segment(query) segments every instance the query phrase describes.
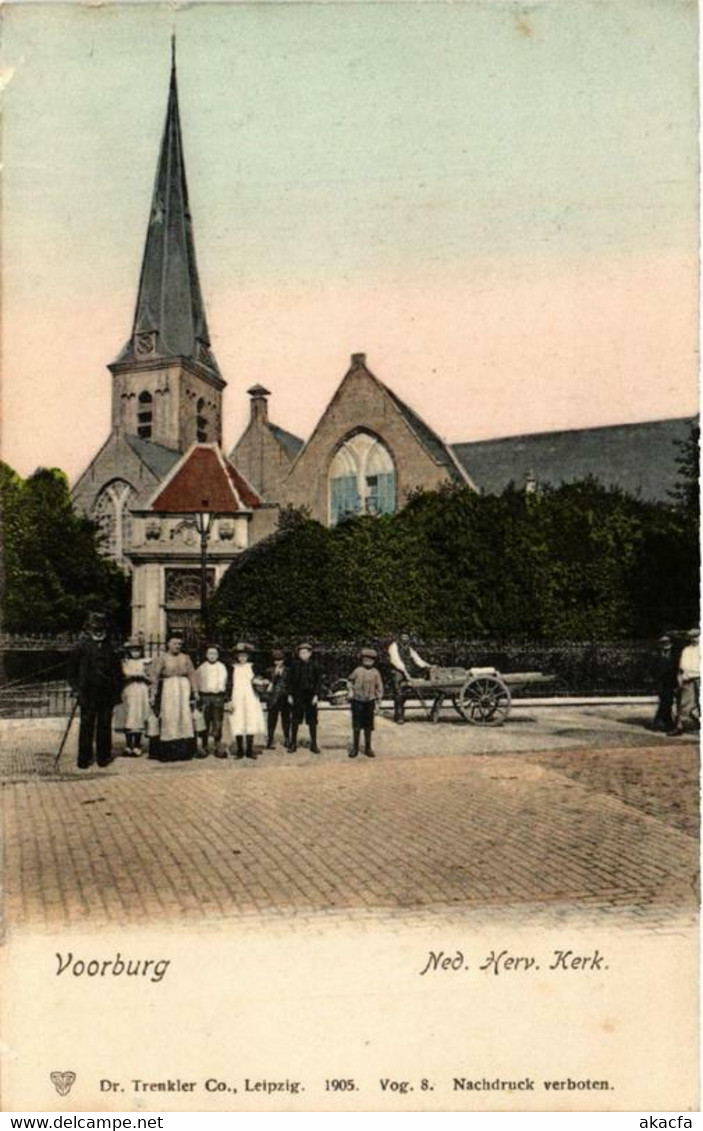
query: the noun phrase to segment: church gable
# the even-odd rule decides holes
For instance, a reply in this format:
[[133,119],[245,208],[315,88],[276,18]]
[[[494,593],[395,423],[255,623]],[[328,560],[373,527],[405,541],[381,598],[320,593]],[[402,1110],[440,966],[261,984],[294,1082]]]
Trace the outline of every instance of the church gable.
[[244,432],[229,456],[256,490],[264,501],[275,504],[280,501],[282,485],[297,454],[303,446],[303,441],[270,422],[268,418],[268,398],[271,392],[259,384],[247,390],[250,397],[250,420]]
[[283,489],[284,501],[293,505],[309,507],[313,517],[322,522],[335,522],[348,513],[392,513],[403,506],[408,493],[417,488],[431,490],[449,482],[469,483],[468,477],[444,442],[367,368],[364,354],[354,354],[351,366],[307,443],[296,459]]
[[232,459],[249,481],[267,502],[279,502],[282,485],[289,472],[293,461],[291,456],[284,446],[279,443],[270,426],[257,423],[250,423],[230,454]]
[[143,503],[153,492],[161,477],[156,470],[172,466],[178,458],[178,453],[142,442],[143,451],[134,450],[139,446],[131,442],[134,438],[113,432],[73,488],[72,495],[77,508],[98,522],[104,537],[105,554],[125,566],[132,539],[132,509]]

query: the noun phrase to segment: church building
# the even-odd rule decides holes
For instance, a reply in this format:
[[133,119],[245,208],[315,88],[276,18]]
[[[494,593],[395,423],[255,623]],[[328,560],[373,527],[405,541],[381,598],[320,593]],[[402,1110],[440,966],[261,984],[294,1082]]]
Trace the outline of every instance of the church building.
[[213,590],[236,555],[275,530],[281,507],[305,508],[313,518],[330,526],[357,514],[388,515],[400,510],[411,491],[456,484],[480,491],[500,492],[510,481],[527,489],[591,475],[648,498],[666,499],[676,475],[676,441],[686,438],[691,420],[677,419],[449,445],[373,371],[364,353],[356,353],[307,442],[270,421],[270,391],[258,384],[248,389],[251,419],[227,459],[222,451],[222,399],[226,385],[212,350],[196,261],[180,123],[174,49],[166,113],[131,331],[121,350],[108,366],[112,379],[112,414],[110,435],[72,489],[75,503],[98,522],[105,536],[105,552],[133,574],[132,630],[160,636],[198,622],[201,600],[202,554],[207,553],[207,590]]

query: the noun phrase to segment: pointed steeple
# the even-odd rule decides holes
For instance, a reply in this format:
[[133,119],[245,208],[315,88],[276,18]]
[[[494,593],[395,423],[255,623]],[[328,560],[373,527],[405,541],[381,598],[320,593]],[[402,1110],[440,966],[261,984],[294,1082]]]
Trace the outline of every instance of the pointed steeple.
[[209,335],[197,269],[190,211],[179,113],[174,35],[172,39],[172,61],[166,117],[157,168],[143,258],[132,334],[117,360],[117,364],[180,357],[198,363],[219,377],[219,370],[209,347]]

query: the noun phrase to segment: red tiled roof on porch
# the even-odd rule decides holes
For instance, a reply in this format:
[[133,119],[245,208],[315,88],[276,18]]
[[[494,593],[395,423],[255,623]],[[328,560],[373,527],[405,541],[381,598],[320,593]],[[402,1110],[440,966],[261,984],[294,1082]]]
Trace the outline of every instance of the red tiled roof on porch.
[[222,514],[257,508],[262,504],[260,498],[230,461],[226,459],[216,444],[197,444],[185,454],[151,504],[152,511],[176,513],[190,513],[200,511],[210,511]]

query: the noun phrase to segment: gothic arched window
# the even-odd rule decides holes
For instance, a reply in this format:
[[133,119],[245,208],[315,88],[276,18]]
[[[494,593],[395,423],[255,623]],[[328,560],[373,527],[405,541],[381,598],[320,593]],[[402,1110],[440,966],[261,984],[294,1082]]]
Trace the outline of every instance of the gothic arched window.
[[344,442],[337,451],[331,465],[329,475],[329,502],[330,524],[334,525],[343,519],[358,514],[394,514],[397,508],[395,467],[389,451],[377,437],[363,431],[355,434]]
[[208,438],[208,420],[205,414],[205,400],[201,397],[196,404],[196,437],[198,442],[207,442]]
[[144,391],[139,394],[138,402],[137,433],[140,438],[147,439],[151,438],[152,433],[153,411],[153,399],[151,393]]
[[98,494],[93,509],[92,516],[98,525],[103,536],[101,549],[104,554],[120,564],[125,564],[125,552],[129,549],[132,539],[132,517],[130,509],[137,493],[127,481],[116,479],[105,485]]

